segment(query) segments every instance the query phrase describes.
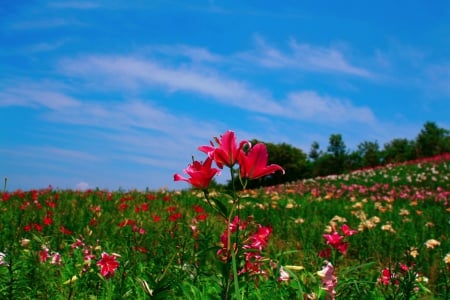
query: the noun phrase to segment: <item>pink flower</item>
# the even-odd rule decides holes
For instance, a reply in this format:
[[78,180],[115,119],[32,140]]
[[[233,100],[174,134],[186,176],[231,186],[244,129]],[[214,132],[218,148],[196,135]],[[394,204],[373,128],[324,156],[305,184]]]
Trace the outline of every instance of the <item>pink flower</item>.
[[208,157],[204,163],[197,161],[195,161],[184,170],[184,174],[185,173],[190,176],[190,178],[186,178],[178,174],[174,174],[174,181],[185,181],[189,183],[193,186],[200,189],[207,189],[211,181],[216,174],[221,173],[217,168],[211,168],[212,163],[212,159]]
[[217,143],[218,147],[215,148],[213,143],[211,141],[211,146],[201,146],[197,149],[207,154],[210,158],[214,160],[219,168],[222,169],[224,165],[230,167],[234,166],[237,161],[240,151],[245,144],[250,144],[246,141],[241,141],[238,147],[237,144],[235,135],[233,131],[228,131],[219,138],[221,139],[215,138],[215,142]]
[[100,266],[100,274],[106,278],[113,276],[116,270],[119,266],[119,262],[117,261],[116,260],[116,255],[109,255],[105,252],[104,251],[101,255],[101,259],[97,262],[97,265]]
[[53,254],[51,258],[51,264],[57,265],[61,265],[62,260],[61,255],[57,252]]
[[346,236],[350,236],[355,234],[359,232],[356,230],[350,229],[350,227],[348,225],[344,224],[341,227],[341,229],[342,233]]
[[262,143],[258,143],[250,149],[247,154],[241,149],[238,159],[240,167],[240,174],[242,178],[256,179],[273,173],[279,171],[285,173],[284,169],[280,166],[276,164],[267,165],[268,161],[268,154],[266,146]]
[[336,295],[336,293],[335,288],[337,284],[337,280],[336,276],[333,275],[334,271],[334,267],[333,266],[330,262],[326,262],[326,264],[322,269],[322,270],[317,272],[317,274],[321,277],[322,285],[322,289],[324,289],[327,293],[327,299],[335,299]]
[[278,281],[288,281],[290,280],[290,276],[288,272],[282,267],[280,267]]

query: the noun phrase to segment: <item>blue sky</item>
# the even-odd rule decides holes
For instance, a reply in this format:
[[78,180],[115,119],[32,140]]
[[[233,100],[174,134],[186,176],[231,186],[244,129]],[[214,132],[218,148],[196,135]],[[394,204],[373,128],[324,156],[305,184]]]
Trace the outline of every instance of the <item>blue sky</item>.
[[188,187],[182,183],[173,183],[173,174],[182,172],[194,155],[199,161],[205,157],[196,148],[229,129],[235,131],[239,140],[255,138],[272,143],[286,142],[308,153],[313,140],[319,142],[322,150],[327,148],[329,135],[339,133],[350,150],[362,141],[377,141],[381,146],[395,138],[414,139],[426,121],[436,122],[438,126],[450,129],[450,1],[344,1],[287,1],[68,1],[25,1],[1,1],[0,9],[0,176],[8,176],[8,189],[57,188],[154,189],[165,187],[171,189]]

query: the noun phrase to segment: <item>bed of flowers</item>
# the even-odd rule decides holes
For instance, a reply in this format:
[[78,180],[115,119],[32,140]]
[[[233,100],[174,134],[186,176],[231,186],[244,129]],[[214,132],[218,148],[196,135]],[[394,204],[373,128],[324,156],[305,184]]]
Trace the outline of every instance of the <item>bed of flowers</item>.
[[235,187],[275,172],[284,172],[282,166],[267,164],[267,151],[264,144],[253,145],[246,141],[237,142],[234,132],[227,131],[208,145],[199,147],[201,160],[193,160],[185,170],[185,174],[175,174],[174,181],[186,180],[194,187],[188,190],[172,191],[164,189],[153,191],[60,190],[50,187],[39,190],[0,192],[0,299],[450,299],[450,154],[396,165],[356,171],[348,174],[310,179],[257,190],[214,190],[209,188],[210,181],[221,172],[231,172]]

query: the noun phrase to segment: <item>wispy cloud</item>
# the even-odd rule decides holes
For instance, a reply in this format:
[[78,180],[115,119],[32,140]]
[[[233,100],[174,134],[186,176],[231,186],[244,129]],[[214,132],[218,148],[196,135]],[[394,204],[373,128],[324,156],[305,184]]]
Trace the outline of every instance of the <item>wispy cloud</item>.
[[270,95],[259,90],[257,91],[248,86],[245,82],[235,80],[219,75],[214,70],[195,70],[188,67],[173,67],[163,66],[154,61],[125,56],[90,56],[75,60],[67,60],[63,62],[62,67],[65,72],[72,75],[76,74],[85,78],[90,78],[95,77],[102,80],[102,84],[109,81],[112,87],[119,87],[132,89],[153,86],[162,87],[172,92],[181,91],[191,92],[213,98],[217,101],[230,105],[257,112],[265,113],[278,114],[282,113],[282,108],[276,103],[270,100]]
[[320,47],[305,43],[299,43],[292,39],[289,44],[289,51],[283,51],[270,45],[262,37],[259,36],[255,37],[257,49],[253,51],[240,54],[240,57],[258,64],[261,66],[269,68],[290,68],[313,72],[332,73],[345,74],[360,77],[369,78],[374,76],[370,71],[364,68],[353,65],[346,59],[344,53],[337,48],[329,47]]
[[23,86],[19,85],[18,87],[14,87],[8,88],[3,91],[0,91],[0,106],[14,106],[37,107],[45,107],[54,110],[61,110],[67,108],[72,109],[80,105],[80,102],[70,96],[67,95],[58,91],[54,91],[31,86]]
[[[61,64],[63,71],[67,74],[75,75],[84,78],[96,78],[101,82],[99,86],[110,83],[108,87],[115,88],[144,89],[152,86],[162,88],[172,92],[183,91],[202,95],[227,105],[237,107],[251,112],[302,120],[344,122],[352,121],[363,122],[373,122],[375,118],[369,108],[364,107],[360,108],[352,105],[350,101],[331,97],[320,97],[317,93],[309,91],[294,91],[288,94],[287,99],[274,99],[270,92],[252,86],[244,81],[238,81],[219,74],[215,71],[202,69],[201,71],[187,67],[164,66],[150,59],[137,58],[132,56],[91,56],[73,60],[66,60]],[[125,111],[143,104],[134,103],[133,106],[126,106]],[[145,108],[137,107],[136,112],[145,112]]]
[[370,108],[354,106],[350,101],[326,96],[321,96],[313,91],[303,91],[290,94],[288,98],[286,112],[305,120],[312,121],[318,119],[325,122],[342,123],[349,122],[358,122],[372,124],[375,122],[375,117]]

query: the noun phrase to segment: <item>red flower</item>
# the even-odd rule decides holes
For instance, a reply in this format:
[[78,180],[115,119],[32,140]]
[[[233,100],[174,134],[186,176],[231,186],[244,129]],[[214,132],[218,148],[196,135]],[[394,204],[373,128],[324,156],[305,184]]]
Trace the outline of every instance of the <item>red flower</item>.
[[177,220],[178,219],[182,218],[182,214],[178,212],[176,213],[174,213],[169,216],[169,221],[173,222]]
[[280,166],[276,164],[267,165],[268,161],[268,154],[266,146],[262,143],[258,143],[250,149],[246,155],[242,149],[238,158],[240,167],[240,174],[242,178],[256,179],[273,173],[277,171],[281,171],[285,173],[284,169]]
[[190,178],[186,178],[178,174],[174,174],[174,181],[185,181],[189,183],[193,186],[200,189],[207,189],[210,183],[214,176],[220,172],[217,168],[211,168],[212,163],[212,159],[208,157],[204,163],[197,161],[195,161],[184,170],[185,173],[190,176]]
[[43,228],[41,224],[35,224],[33,225],[35,230],[40,232],[40,230],[41,232]]
[[49,250],[48,248],[47,248],[43,248],[43,250],[39,251],[39,254],[40,262],[45,262],[49,257],[50,259]]
[[54,222],[53,221],[51,217],[52,216],[47,215],[45,216],[44,216],[43,220],[43,224],[46,225],[50,225]]
[[392,279],[395,279],[395,274],[391,272],[392,271],[388,268],[384,268],[386,269],[383,269],[379,278],[378,277],[378,282],[384,285],[390,285],[393,280],[394,282],[394,284],[396,284],[395,280]]
[[146,197],[148,200],[156,200],[157,198],[157,196],[152,194],[147,194]]
[[7,192],[6,192],[2,194],[2,199],[3,201],[7,201],[10,197],[10,194]]
[[109,255],[105,252],[104,251],[101,255],[101,259],[97,263],[98,266],[100,266],[100,271],[101,275],[107,278],[112,277],[119,266],[119,262],[117,261],[116,260],[116,255],[112,254],[113,255]]
[[199,214],[194,218],[199,221],[203,221],[207,219],[208,218],[208,214],[206,213],[202,214]]
[[331,245],[331,246],[335,247],[343,242],[342,241],[343,236],[339,235],[340,234],[335,231],[331,233],[333,234],[323,234],[323,236],[327,242],[327,244]]
[[204,212],[203,206],[202,208],[200,205],[195,204],[195,205],[192,206],[193,210],[197,213],[199,214]]
[[228,131],[220,137],[220,141],[216,136],[215,140],[218,146],[216,149],[211,141],[211,146],[201,146],[197,149],[207,154],[210,158],[214,160],[219,168],[222,169],[224,165],[231,167],[236,163],[239,155],[239,153],[243,146],[249,142],[245,141],[241,141],[239,147],[238,147],[236,143],[236,139],[235,135],[233,131]]
[[250,243],[247,245],[243,247],[246,248],[257,249],[260,251],[267,246],[269,234],[270,235],[272,231],[273,230],[269,227],[265,227],[258,224],[258,229],[256,233],[250,237]]
[[61,225],[60,230],[63,234],[65,234],[69,235],[73,233],[73,232],[67,229],[63,226],[62,227]]

